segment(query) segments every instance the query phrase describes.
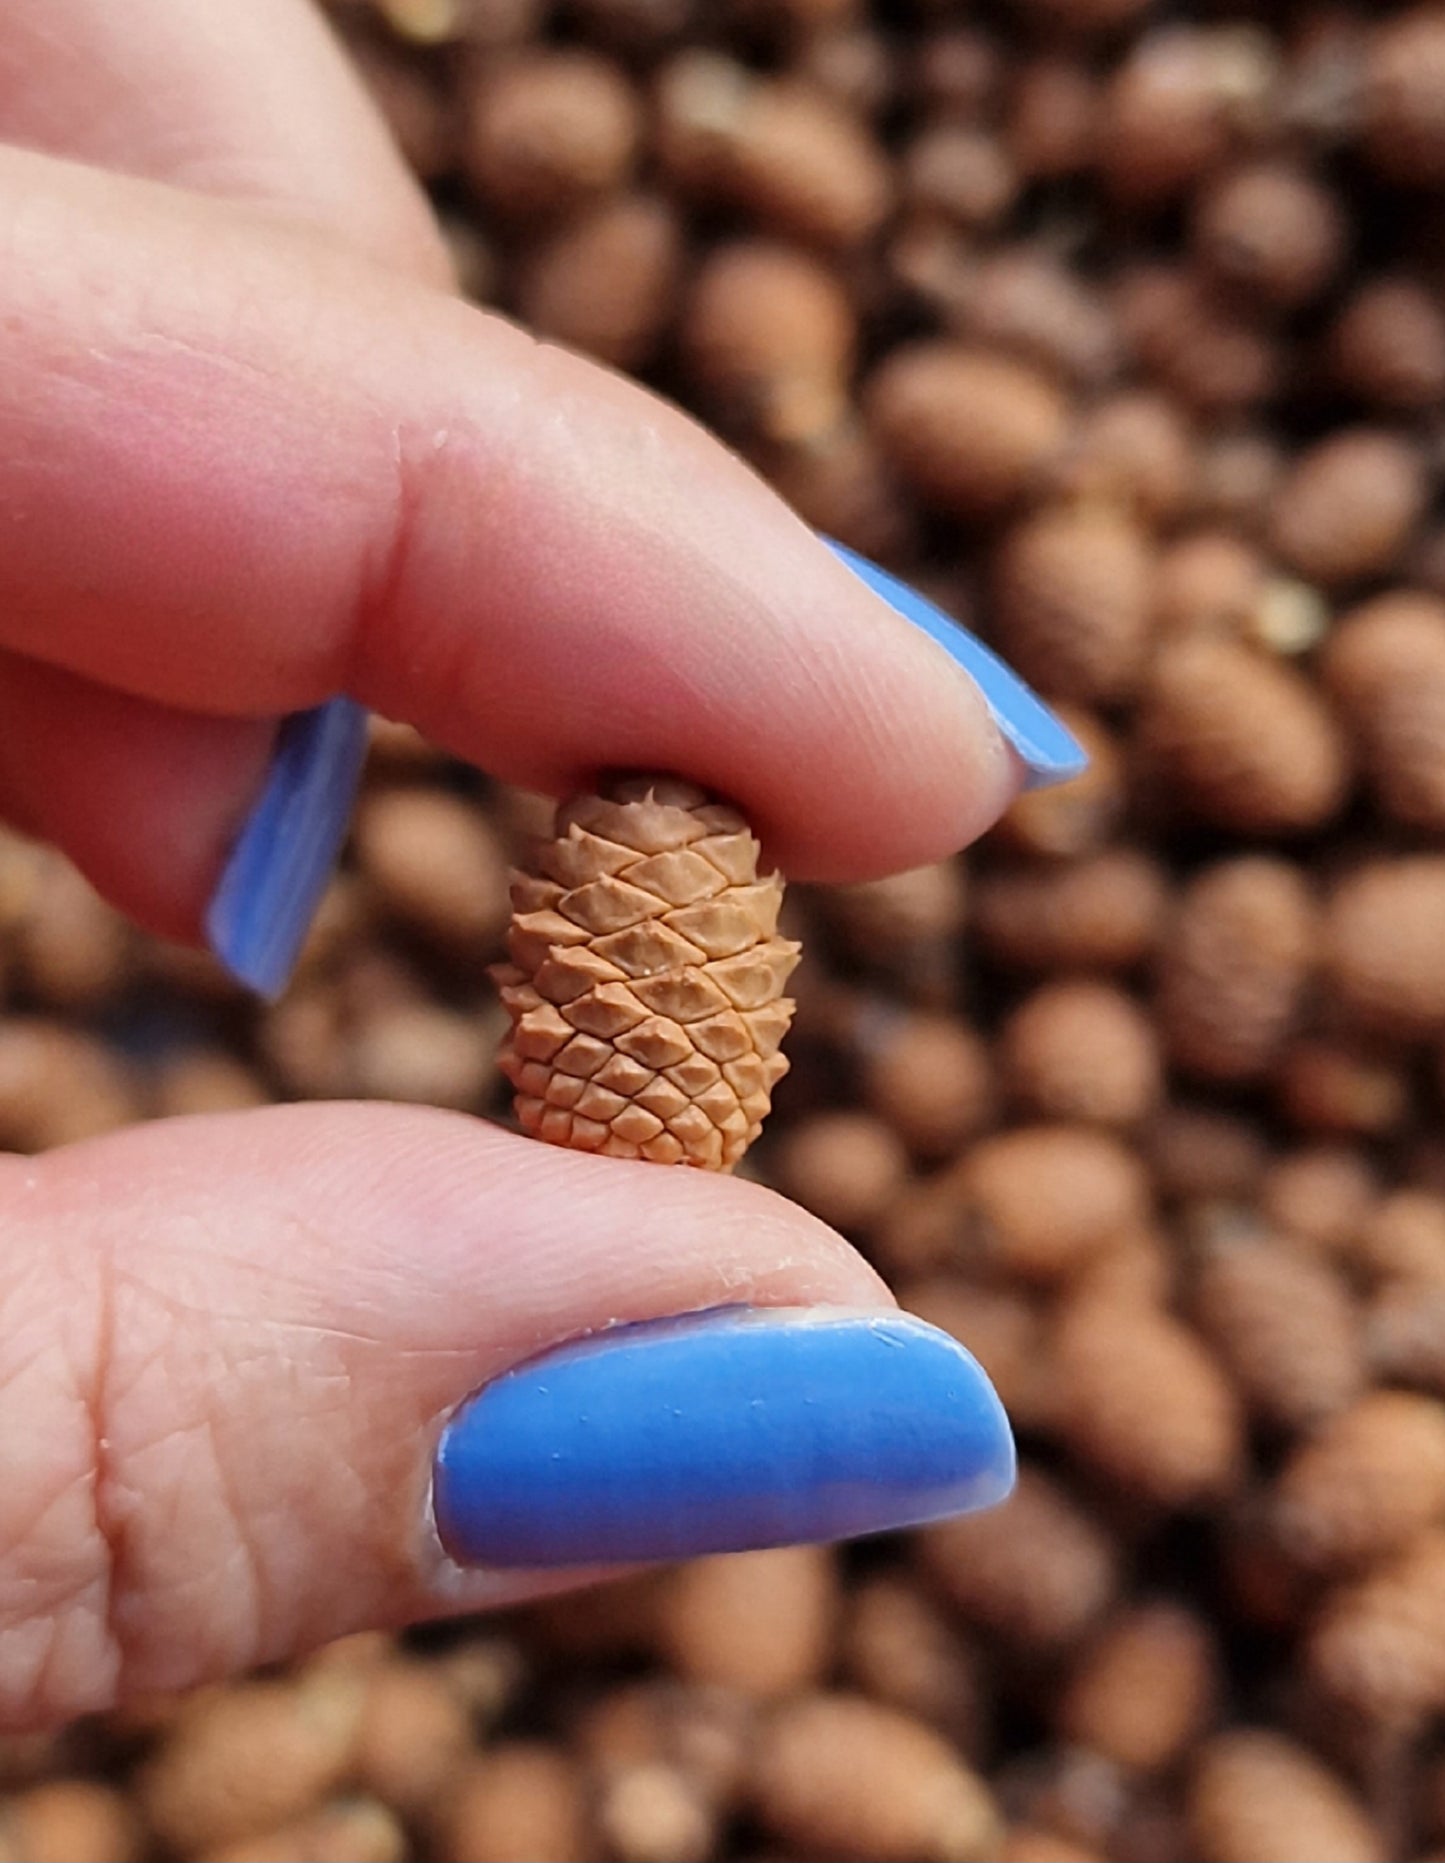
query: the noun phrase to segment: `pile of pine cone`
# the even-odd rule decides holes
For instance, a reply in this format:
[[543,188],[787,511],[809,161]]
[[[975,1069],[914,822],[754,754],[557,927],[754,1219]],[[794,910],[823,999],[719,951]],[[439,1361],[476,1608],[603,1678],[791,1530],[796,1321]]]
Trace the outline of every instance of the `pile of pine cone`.
[[[334,0],[335,22],[442,216],[469,293],[660,387],[713,423],[811,522],[895,567],[988,637],[1059,706],[1094,758],[1078,782],[1026,798],[967,860],[790,901],[800,1015],[771,1127],[743,1167],[838,1224],[884,1270],[903,1301],[974,1348],[1018,1422],[1019,1493],[1000,1511],[874,1544],[717,1558],[589,1596],[408,1640],[356,1637],[296,1669],[37,1740],[0,1741],[0,1857],[120,1863],[145,1857],[466,1863],[882,1862],[1379,1863],[1445,1858],[1445,23],[1441,5],[1000,0]],[[483,971],[501,952],[507,858],[543,818],[539,803],[445,764],[407,730],[382,725],[350,852],[287,1000],[260,1012],[199,959],[141,941],[49,853],[0,842],[0,1145],[35,1150],[143,1116],[288,1098],[368,1095],[503,1112],[495,1054],[504,1019]]]

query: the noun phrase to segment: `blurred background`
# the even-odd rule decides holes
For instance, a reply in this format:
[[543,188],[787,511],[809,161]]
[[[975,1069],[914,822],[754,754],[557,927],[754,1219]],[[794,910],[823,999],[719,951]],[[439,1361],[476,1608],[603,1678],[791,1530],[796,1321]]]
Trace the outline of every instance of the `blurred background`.
[[[902,571],[997,645],[1061,710],[1094,757],[1085,778],[1023,801],[968,860],[789,901],[805,950],[791,1073],[747,1169],[847,1232],[914,1309],[968,1343],[995,1378],[1021,1433],[1019,1492],[996,1513],[874,1543],[713,1559],[594,1594],[407,1638],[355,1637],[294,1668],[37,1739],[0,1739],[0,1862],[798,1863],[1292,1863],[1445,1858],[1445,11],[1315,0],[1184,6],[1101,0],[335,0],[334,23],[440,211],[468,294],[662,389],[718,428],[810,521]],[[506,1113],[492,1059],[503,1022],[483,968],[500,951],[509,857],[548,820],[546,805],[444,762],[406,728],[380,724],[351,848],[286,1001],[258,1010],[202,960],[132,934],[54,854],[0,839],[0,1146],[34,1151],[149,1116],[342,1094]]]

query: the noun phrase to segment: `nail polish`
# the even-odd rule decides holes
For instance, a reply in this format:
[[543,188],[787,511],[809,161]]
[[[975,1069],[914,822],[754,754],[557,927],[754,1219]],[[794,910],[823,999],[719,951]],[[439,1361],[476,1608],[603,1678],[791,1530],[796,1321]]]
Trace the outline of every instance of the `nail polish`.
[[235,978],[269,999],[279,995],[289,980],[321,896],[332,873],[348,826],[368,746],[367,713],[350,699],[340,698],[283,720],[264,787],[242,827],[205,914],[205,931],[212,951]]
[[982,695],[999,730],[1026,767],[1028,788],[1044,787],[1078,776],[1088,764],[1087,753],[1041,698],[984,643],[900,579],[836,541],[825,537],[820,540],[889,606],[928,635],[972,678]]
[[992,1504],[1006,1497],[1015,1476],[1012,1436],[1001,1404],[978,1363],[948,1335],[900,1312],[723,1308],[669,1320],[617,1327],[551,1351],[508,1372],[463,1404],[446,1425],[436,1456],[433,1504],[446,1550],[460,1563],[501,1568],[671,1560],[702,1554],[843,1538],[913,1525]]

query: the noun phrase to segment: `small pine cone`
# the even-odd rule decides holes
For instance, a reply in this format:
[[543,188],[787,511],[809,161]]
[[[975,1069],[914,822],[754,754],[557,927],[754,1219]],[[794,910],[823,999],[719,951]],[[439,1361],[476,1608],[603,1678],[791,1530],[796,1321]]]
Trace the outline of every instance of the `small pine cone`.
[[842,108],[866,119],[877,118],[892,101],[897,75],[890,44],[864,24],[846,25],[840,17],[832,27],[813,32],[796,46],[796,72]]
[[682,228],[674,207],[654,196],[631,192],[607,201],[564,226],[527,255],[520,268],[516,302],[519,315],[531,330],[634,373],[648,365],[671,318],[682,255]]
[[872,132],[862,119],[813,86],[795,78],[763,80],[738,63],[710,51],[689,50],[663,71],[658,88],[658,147],[665,171],[687,194],[737,208],[763,226],[831,248],[848,248],[866,240],[890,211],[892,178]]
[[1178,538],[1160,553],[1156,569],[1155,590],[1156,625],[1164,639],[1187,634],[1219,634],[1247,637],[1266,584],[1267,564],[1261,551],[1235,530],[1204,528]]
[[1117,319],[1124,339],[1147,375],[1191,409],[1209,417],[1255,409],[1278,393],[1281,370],[1280,349],[1269,333],[1211,297],[1195,273],[1151,263],[1130,269],[1119,279],[1114,296]]
[[905,69],[911,97],[928,114],[942,118],[974,119],[988,111],[996,100],[1006,72],[1002,50],[994,37],[976,24],[930,25],[915,44]]
[[850,1586],[838,1639],[844,1675],[867,1695],[941,1728],[969,1755],[983,1746],[987,1698],[979,1659],[941,1607],[902,1575],[886,1572]]
[[1192,1313],[1232,1371],[1248,1408],[1267,1422],[1291,1430],[1308,1429],[1355,1400],[1366,1382],[1362,1343],[1355,1305],[1342,1279],[1332,1267],[1275,1240],[1261,1239],[1216,1243],[1208,1248],[1195,1277]]
[[1445,876],[1445,856],[1421,855],[1371,861],[1341,882],[1328,904],[1324,928],[1324,973],[1330,996],[1350,1022],[1368,1032],[1407,1039],[1426,1037],[1445,1027]]
[[640,102],[631,82],[619,67],[589,51],[530,51],[486,68],[471,104],[467,133],[466,160],[468,175],[490,208],[515,220],[565,212],[622,184],[632,165],[641,132]]
[[1158,207],[1182,195],[1228,154],[1237,129],[1262,103],[1275,76],[1268,42],[1253,33],[1167,25],[1141,35],[1117,69],[1104,98],[1096,156],[1107,191],[1125,205],[1144,208]]
[[254,1681],[199,1695],[186,1704],[157,1754],[148,1763],[138,1781],[138,1799],[143,1815],[167,1849],[182,1853],[216,1847],[300,1817],[341,1784],[352,1764],[364,1706],[364,1684],[357,1678],[322,1669],[299,1681]]
[[1007,151],[997,135],[969,124],[944,120],[926,124],[910,138],[900,154],[902,206],[925,220],[937,219],[974,232],[997,224],[1013,205],[1020,185]]
[[1394,1390],[1374,1390],[1331,1420],[1296,1452],[1277,1477],[1269,1506],[1274,1540],[1294,1563],[1311,1571],[1332,1572],[1365,1564],[1395,1551],[1420,1530],[1445,1516],[1445,1406],[1426,1396]]
[[35,1863],[132,1863],[148,1850],[135,1806],[119,1788],[84,1777],[51,1777],[0,1803],[0,1856]]
[[135,1075],[99,1037],[69,1022],[9,1013],[0,1024],[0,1147],[7,1151],[36,1152],[80,1141],[131,1123],[139,1116],[139,1083]]
[[1022,1002],[1003,1023],[999,1050],[1004,1086],[1027,1112],[1045,1118],[1132,1126],[1153,1111],[1161,1095],[1161,1070],[1154,1024],[1133,997],[1111,983],[1079,978],[1047,983]]
[[1429,1528],[1359,1582],[1332,1593],[1309,1636],[1305,1650],[1307,1674],[1329,1694],[1371,1722],[1392,1730],[1407,1730],[1445,1709],[1445,1527]]
[[856,316],[838,275],[810,254],[774,241],[752,240],[721,245],[711,252],[696,273],[682,318],[679,345],[691,384],[704,406],[726,430],[780,444],[807,444],[837,427],[844,410],[856,336]]
[[1386,275],[1367,278],[1349,298],[1325,338],[1325,359],[1330,375],[1340,388],[1370,409],[1389,414],[1427,411],[1445,399],[1445,318],[1435,292],[1411,277]]
[[1416,6],[1379,25],[1369,40],[1362,81],[1362,141],[1367,156],[1377,173],[1388,181],[1432,188],[1445,180],[1445,24],[1437,5]]
[[820,1693],[800,1696],[777,1709],[759,1740],[749,1796],[750,1806],[761,1825],[791,1851],[862,1863],[979,1863],[995,1854],[1000,1831],[998,1812],[983,1781],[961,1761],[945,1738],[917,1719],[859,1695]]
[[[1056,476],[1059,493],[1067,497],[1095,501],[1137,514],[1147,525],[1166,525],[1186,513],[1194,494],[1197,475],[1196,439],[1177,405],[1168,396],[1129,388],[1104,399],[1083,415],[1066,457],[1060,462]],[[1158,580],[1162,559],[1155,558],[1156,608],[1158,604]]]
[[1364,1331],[1366,1350],[1371,1369],[1377,1377],[1424,1388],[1439,1397],[1445,1397],[1445,1285],[1426,1284],[1404,1277],[1386,1282],[1374,1295],[1365,1312]]
[[1139,1772],[1166,1769],[1195,1742],[1214,1713],[1220,1683],[1218,1650],[1208,1624],[1198,1612],[1175,1602],[1157,1601],[1132,1605],[1105,1625],[1081,1655],[1065,1685],[1055,1713],[1061,1737]]
[[1081,173],[1092,160],[1098,123],[1100,95],[1099,84],[1087,60],[1070,54],[1047,51],[1034,54],[1024,53],[1014,71],[1005,133],[1016,168],[1027,181],[1053,181]]
[[1315,909],[1298,868],[1267,856],[1246,856],[1208,868],[1186,886],[1179,898],[1171,934],[1162,942],[1156,1020],[1166,1054],[1187,1071],[1214,1080],[1248,1080],[1268,1070],[1290,1035],[1316,953]]
[[831,1665],[833,1636],[839,1607],[839,1582],[833,1552],[810,1544],[696,1559],[664,1577],[656,1597],[655,1647],[672,1672],[687,1683],[714,1685],[757,1697],[783,1697],[820,1683]]
[[536,870],[513,875],[509,964],[495,971],[513,1027],[498,1062],[516,1090],[516,1114],[525,1130],[549,1142],[616,1156],[730,1170],[756,1136],[787,1061],[778,1051],[793,1009],[783,990],[800,948],[775,932],[783,888],[780,877],[757,878],[758,845],[741,816],[681,781],[628,779],[564,805],[557,815],[555,838],[538,849]]
[[1357,1235],[1350,1259],[1373,1278],[1395,1278],[1445,1288],[1445,1195],[1425,1190],[1405,1188],[1384,1197],[1368,1214]]
[[964,869],[961,863],[949,859],[879,879],[828,888],[819,898],[820,907],[853,958],[910,967],[926,948],[954,943],[964,923],[967,895]]
[[1194,1851],[1204,1863],[1295,1863],[1306,1857],[1322,1863],[1385,1863],[1389,1849],[1364,1809],[1336,1774],[1306,1748],[1273,1731],[1239,1727],[1215,1737],[1199,1752],[1188,1794],[1187,1813]]
[[623,1863],[703,1863],[714,1854],[718,1835],[713,1807],[683,1770],[667,1761],[651,1760],[611,1768],[596,1789],[596,1823],[608,1855]]
[[1145,1131],[1143,1142],[1158,1193],[1163,1199],[1181,1202],[1221,1199],[1250,1200],[1264,1171],[1267,1159],[1266,1140],[1253,1121],[1214,1105],[1171,1098]]
[[1000,648],[1028,679],[1051,698],[1085,702],[1118,700],[1131,694],[1143,670],[1152,616],[1153,551],[1141,525],[1120,511],[1083,504],[1049,507],[1024,519],[1003,538],[992,561],[991,582],[994,633]]
[[1203,822],[1239,833],[1273,835],[1310,831],[1328,822],[1342,804],[1348,781],[1346,743],[1338,722],[1305,675],[1265,653],[1226,638],[1196,637],[1166,642],[1156,659],[1144,698],[1138,727],[1147,758],[1180,803]]
[[1202,447],[1199,463],[1197,513],[1201,519],[1235,527],[1250,538],[1258,535],[1262,528],[1262,514],[1267,511],[1285,470],[1285,457],[1274,435],[1249,427],[1216,433]]
[[1296,1126],[1312,1132],[1362,1137],[1384,1137],[1401,1126],[1411,1106],[1410,1082],[1396,1060],[1377,1055],[1358,1045],[1332,1038],[1319,1037],[1296,1041],[1282,1057],[1276,1075],[1278,1102],[1283,1113]]
[[1119,362],[1117,337],[1109,304],[1099,288],[1043,249],[1016,243],[981,258],[966,275],[965,300],[958,326],[987,348],[1004,350],[1083,387],[1096,386],[1114,375]]
[[1015,863],[983,873],[975,886],[974,921],[980,945],[1002,966],[1033,972],[1130,970],[1151,954],[1162,932],[1168,901],[1167,881],[1159,862],[1141,850],[1121,846],[1066,865]]
[[921,1568],[967,1620],[1026,1650],[1041,1652],[1069,1647],[1088,1630],[1115,1598],[1121,1581],[1116,1548],[1093,1517],[1052,1479],[1025,1463],[1012,1496],[1000,1507],[926,1528],[913,1537]]
[[1064,398],[1045,375],[1005,358],[942,341],[920,342],[894,351],[871,377],[866,389],[866,412],[873,436],[903,478],[928,502],[965,519],[995,519],[1036,483],[1066,442],[1069,412]]
[[865,1103],[884,1120],[911,1151],[929,1158],[949,1156],[986,1122],[994,1101],[990,1051],[979,1034],[955,1016],[906,1010],[882,999],[863,1001],[849,1017],[846,1040],[858,1066],[860,1092]]
[[1430,594],[1399,591],[1373,599],[1346,616],[1331,632],[1321,660],[1321,678],[1355,732],[1368,774],[1384,811],[1404,825],[1436,832],[1445,831],[1445,600]]
[[1389,570],[1425,508],[1429,487],[1425,461],[1417,446],[1384,428],[1341,428],[1302,454],[1275,494],[1270,511],[1269,533],[1273,550],[1308,582],[1331,588]]
[[706,1804],[722,1807],[733,1799],[742,1783],[758,1704],[742,1693],[726,1688],[682,1683],[667,1675],[657,1674],[612,1686],[575,1722],[575,1750],[602,1778],[660,1762],[686,1780]]
[[355,1779],[360,1788],[411,1817],[431,1805],[472,1748],[473,1732],[468,1706],[437,1665],[402,1657],[381,1662],[365,1679],[363,1712],[354,1764]]
[[537,1857],[556,1863],[580,1863],[596,1853],[587,1779],[574,1756],[549,1742],[510,1739],[494,1743],[454,1771],[428,1822],[436,1854],[473,1863],[501,1863],[502,1858]]
[[779,1137],[769,1159],[773,1185],[834,1228],[852,1232],[867,1231],[889,1208],[908,1173],[908,1156],[902,1141],[882,1118],[858,1109],[828,1109],[812,1113],[791,1124]]
[[493,944],[507,921],[505,861],[494,827],[474,804],[438,789],[398,787],[366,796],[354,827],[354,846],[360,869],[385,914],[446,948],[470,951]]
[[1204,271],[1216,282],[1276,311],[1294,310],[1316,298],[1343,262],[1348,230],[1335,192],[1287,161],[1262,161],[1239,168],[1206,187],[1196,201],[1192,229],[1194,250]]
[[296,1858],[346,1859],[346,1863],[404,1863],[409,1853],[406,1830],[393,1809],[373,1799],[348,1796],[324,1805],[285,1825],[202,1852],[196,1863],[293,1863]]
[[1048,1284],[1067,1275],[1123,1232],[1140,1224],[1147,1215],[1147,1182],[1142,1166],[1131,1150],[1115,1135],[1078,1124],[1021,1126],[982,1139],[944,1178],[954,1202],[958,1258],[1004,1277]]
[[1114,1481],[1128,1494],[1164,1508],[1188,1508],[1229,1492],[1243,1469],[1243,1420],[1231,1381],[1195,1333],[1163,1310],[1145,1303],[1085,1296],[1066,1303],[1047,1352],[1056,1382],[1056,1429],[1080,1461]]
[[1319,1255],[1337,1257],[1343,1254],[1375,1205],[1381,1189],[1375,1164],[1361,1148],[1338,1143],[1321,1143],[1288,1151],[1270,1162],[1258,1191],[1259,1208],[1267,1224]]

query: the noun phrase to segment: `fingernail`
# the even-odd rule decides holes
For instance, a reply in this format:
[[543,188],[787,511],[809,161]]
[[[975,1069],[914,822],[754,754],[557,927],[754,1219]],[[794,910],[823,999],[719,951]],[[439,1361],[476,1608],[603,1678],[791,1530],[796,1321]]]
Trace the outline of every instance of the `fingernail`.
[[932,638],[975,681],[999,730],[1027,767],[1029,788],[1045,787],[1078,776],[1088,764],[1087,753],[1052,711],[1017,674],[984,643],[901,580],[836,541],[825,537],[820,539],[886,603]]
[[997,1503],[1012,1487],[1015,1463],[1011,1432],[999,1399],[978,1363],[948,1335],[905,1314],[815,1309],[727,1309],[613,1329],[550,1352],[505,1374],[463,1405],[447,1425],[437,1454],[434,1493],[437,1527],[447,1551],[460,1563],[504,1567],[675,1560],[700,1554],[838,1539],[926,1522]]
[[282,722],[265,787],[243,825],[206,912],[205,927],[210,948],[235,978],[270,999],[280,994],[289,980],[321,896],[332,873],[347,829],[367,749],[367,713],[349,699],[336,699]]

